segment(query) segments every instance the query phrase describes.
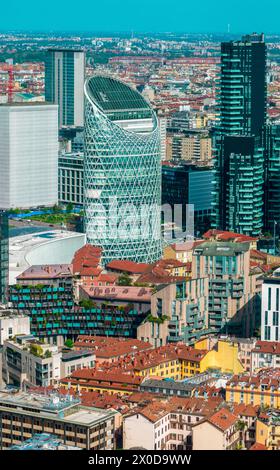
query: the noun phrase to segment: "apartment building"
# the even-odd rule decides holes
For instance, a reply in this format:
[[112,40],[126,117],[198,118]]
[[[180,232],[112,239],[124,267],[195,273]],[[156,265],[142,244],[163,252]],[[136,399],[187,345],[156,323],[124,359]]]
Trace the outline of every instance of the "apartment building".
[[194,425],[208,416],[214,413],[223,400],[219,397],[207,401],[200,398],[179,398],[175,397],[166,402],[153,402],[144,407],[134,409],[130,414],[124,416],[123,425],[123,441],[124,449],[129,449],[136,446],[140,446],[148,450],[190,450],[192,447],[192,430]]
[[226,385],[226,401],[230,403],[236,402],[236,403],[256,405],[264,407],[280,408],[280,369],[264,369],[255,374],[249,375],[239,374],[241,375],[235,375],[230,379]]
[[211,416],[193,425],[192,431],[193,435],[193,450],[236,450],[240,441],[240,436],[238,426],[238,417],[232,413],[226,408],[222,408]]
[[5,340],[3,347],[3,377],[6,383],[21,387],[24,385],[29,386],[35,385],[40,386],[47,386],[56,384],[59,380],[61,375],[60,364],[62,353],[58,351],[57,346],[44,343],[31,335],[17,335],[14,340]]
[[275,341],[276,342],[270,341],[257,341],[255,347],[251,353],[251,372],[254,373],[260,369],[271,368],[280,368],[280,343]]
[[113,410],[102,410],[91,407],[82,406],[79,399],[68,395],[62,396],[57,394],[45,395],[32,393],[28,393],[20,391],[15,393],[9,392],[0,392],[0,424],[1,428],[0,439],[0,449],[3,450],[13,445],[18,445],[35,434],[44,432],[53,434],[62,440],[65,445],[74,446],[87,450],[114,450],[114,420],[116,412]]
[[253,336],[256,329],[260,324],[261,304],[258,278],[261,274],[253,274],[250,270],[250,247],[249,243],[223,242],[212,241],[203,243],[196,247],[193,252],[192,271],[192,276],[196,278],[204,276],[208,276],[209,280],[209,300],[208,304],[209,326],[213,333],[219,332],[244,337],[248,337]]
[[280,450],[280,414],[279,410],[270,409],[261,413],[257,420],[256,425],[256,442],[266,447],[267,450]]
[[156,347],[173,342],[183,341],[185,344],[192,345],[198,340],[210,333],[208,326],[208,279],[204,277],[188,279],[187,281],[174,283],[159,287],[157,291],[151,297],[151,315],[138,327],[137,334],[138,339],[148,341]]
[[26,335],[30,335],[30,319],[28,315],[24,313],[18,312],[14,310],[3,308],[2,310],[0,307],[0,346],[2,346],[6,340],[10,339],[19,334]]

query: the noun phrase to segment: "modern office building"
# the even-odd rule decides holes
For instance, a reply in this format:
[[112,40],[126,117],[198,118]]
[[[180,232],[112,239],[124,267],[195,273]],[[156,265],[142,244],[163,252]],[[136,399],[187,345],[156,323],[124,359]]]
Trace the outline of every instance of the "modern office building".
[[0,210],[0,303],[4,303],[6,299],[7,295],[8,281],[9,257],[9,240],[8,235],[9,229],[8,220],[8,216],[7,212]]
[[59,126],[83,126],[84,118],[84,98],[83,91],[85,75],[85,54],[83,50],[67,49],[49,49],[47,52],[47,58],[45,64],[45,99],[49,102],[59,104]]
[[58,199],[60,203],[65,204],[70,203],[76,206],[83,206],[84,187],[83,189],[84,174],[84,170],[83,166],[84,162],[84,155],[81,153],[74,153],[60,153],[58,160]]
[[264,185],[264,230],[274,234],[274,229],[278,235],[280,231],[280,187],[279,183],[280,179],[280,125],[266,125],[262,137],[262,146],[265,150]]
[[214,217],[214,226],[219,229],[237,231],[249,235],[259,235],[263,226],[264,200],[263,192],[264,176],[264,150],[262,146],[261,138],[266,119],[266,98],[267,94],[266,75],[266,47],[263,34],[245,35],[241,40],[222,43],[221,48],[221,69],[218,99],[220,114],[220,122],[214,137],[215,159],[215,182],[213,207]]
[[0,207],[4,209],[17,208],[31,208],[41,206],[52,206],[58,202],[57,191],[58,141],[58,126],[57,121],[58,105],[36,102],[27,104],[21,103],[0,104]]
[[157,116],[141,94],[127,85],[115,79],[102,76],[95,76],[88,79],[85,84],[85,122],[84,195],[85,225],[88,242],[103,247],[103,263],[106,264],[114,259],[127,259],[138,262],[154,262],[161,257],[160,209],[161,199],[160,132]]
[[36,433],[41,433],[45,432],[50,433],[62,440],[65,445],[74,446],[87,450],[114,450],[114,439],[116,410],[102,410],[95,408],[81,405],[80,399],[66,395],[62,396],[54,393],[49,395],[44,394],[30,393],[20,391],[16,393],[0,392],[0,449],[2,450],[13,445],[18,445],[27,439],[29,439]]
[[261,325],[261,337],[262,341],[280,341],[280,312],[279,314],[280,306],[280,270],[276,269],[273,274],[264,278],[262,288],[262,302]]
[[213,169],[209,167],[200,167],[184,163],[168,163],[162,164],[162,204],[169,204],[172,209],[174,219],[174,211],[175,205],[182,205],[182,228],[184,233],[187,228],[187,222],[186,205],[193,205],[194,223],[194,228],[195,234],[202,233],[209,228],[212,210],[212,191]]

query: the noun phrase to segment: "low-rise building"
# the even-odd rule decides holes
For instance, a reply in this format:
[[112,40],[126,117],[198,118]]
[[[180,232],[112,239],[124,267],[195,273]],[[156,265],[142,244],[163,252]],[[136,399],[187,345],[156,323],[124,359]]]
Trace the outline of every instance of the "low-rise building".
[[257,341],[255,347],[251,353],[251,372],[254,373],[261,369],[268,368],[280,368],[280,343],[276,341]]
[[91,350],[81,349],[83,350],[78,350],[70,351],[61,355],[61,360],[60,377],[64,377],[69,375],[78,370],[87,368],[91,368],[95,366],[95,353]]
[[103,362],[118,363],[123,358],[127,356],[132,357],[139,352],[152,349],[152,345],[146,342],[131,338],[125,338],[97,336],[93,336],[79,335],[74,344],[74,348],[80,351],[84,349],[91,350],[94,354],[96,359],[96,363],[99,364]]
[[128,449],[139,446],[149,450],[190,450],[192,447],[192,430],[194,425],[217,410],[223,400],[218,397],[213,399],[205,400],[201,398],[179,398],[175,397],[166,402],[151,402],[145,407],[140,407],[135,409],[124,418],[123,427],[123,439],[124,449]]
[[267,450],[280,450],[280,414],[279,410],[270,409],[261,413],[256,422],[256,442],[261,445],[265,446]]
[[236,375],[231,378],[226,385],[226,401],[230,403],[236,402],[236,403],[256,405],[264,407],[280,408],[280,370],[278,369],[264,369],[253,375],[245,374]]

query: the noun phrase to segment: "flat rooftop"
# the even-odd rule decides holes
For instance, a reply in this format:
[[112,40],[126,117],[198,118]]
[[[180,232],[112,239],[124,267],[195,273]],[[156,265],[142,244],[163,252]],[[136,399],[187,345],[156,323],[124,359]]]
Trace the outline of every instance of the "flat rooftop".
[[57,393],[45,394],[29,393],[21,391],[12,392],[10,391],[0,391],[0,408],[6,408],[11,411],[13,408],[23,412],[26,415],[35,413],[37,417],[43,416],[64,422],[68,422],[86,425],[93,425],[110,417],[117,413],[113,410],[102,410],[92,407],[82,406],[79,398],[74,397],[70,395],[62,395]]
[[61,230],[55,230],[51,231],[44,231],[37,233],[32,233],[10,238],[9,243],[9,284],[16,284],[16,278],[25,271],[32,265],[51,264],[70,264],[76,250],[82,247],[85,243],[85,234]]

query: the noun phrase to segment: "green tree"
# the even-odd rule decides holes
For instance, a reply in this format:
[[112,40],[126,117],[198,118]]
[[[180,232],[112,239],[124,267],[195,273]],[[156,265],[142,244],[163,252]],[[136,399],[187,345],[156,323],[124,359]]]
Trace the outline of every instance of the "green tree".
[[119,277],[117,281],[117,285],[122,286],[131,286],[132,284],[132,280],[127,272],[123,272]]
[[74,343],[71,339],[67,339],[65,342],[65,346],[69,348],[73,348],[74,344]]

